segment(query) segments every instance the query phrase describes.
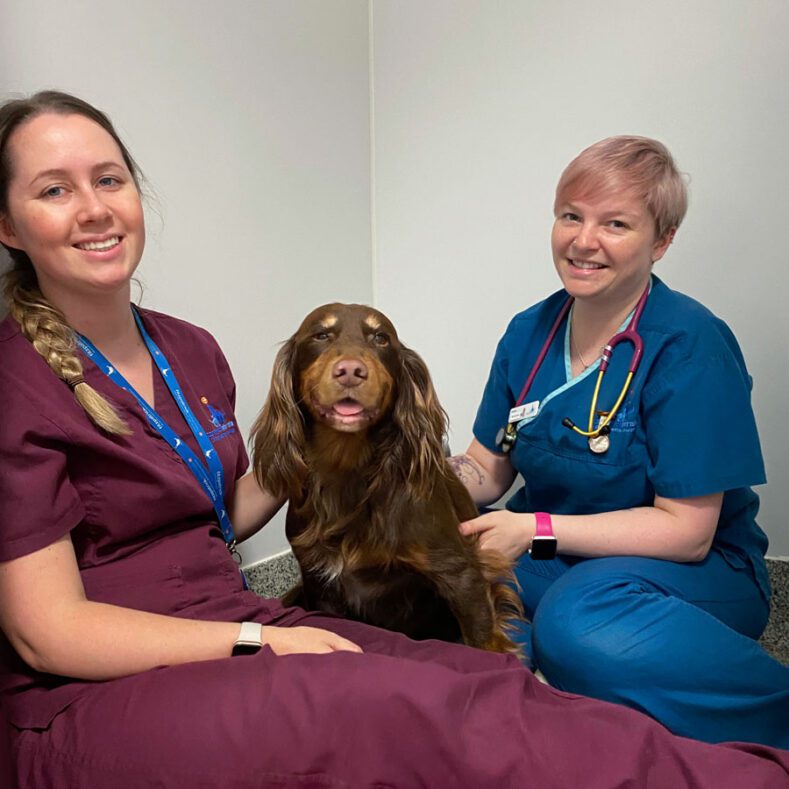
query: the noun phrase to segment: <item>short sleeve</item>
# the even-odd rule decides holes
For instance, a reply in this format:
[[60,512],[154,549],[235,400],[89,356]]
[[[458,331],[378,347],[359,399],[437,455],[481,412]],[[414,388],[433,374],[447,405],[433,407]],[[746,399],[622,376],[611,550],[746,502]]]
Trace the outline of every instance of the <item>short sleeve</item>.
[[473,427],[473,434],[480,443],[492,452],[500,452],[496,442],[496,437],[499,430],[506,424],[509,412],[514,405],[514,401],[508,383],[508,362],[506,346],[507,334],[499,341]]
[[643,411],[649,460],[648,475],[657,494],[669,498],[694,497],[764,483],[766,479],[757,428],[750,400],[751,381],[735,341],[731,336],[728,342],[703,340],[701,348],[668,366],[665,374],[644,388]]
[[[544,342],[567,300],[567,293],[560,289],[544,300],[515,315],[510,321],[497,346],[473,429],[474,437],[490,451],[502,454],[496,443],[497,433],[507,424],[510,411],[514,406],[528,377],[528,372],[538,357]],[[551,363],[540,365],[532,387],[537,390],[541,376],[548,380],[556,374]],[[564,374],[564,360],[560,353],[561,370]]]
[[45,547],[71,531],[85,517],[85,510],[76,490],[70,482],[67,471],[67,454],[70,441],[59,427],[17,396],[5,397],[8,392],[2,392],[3,417],[0,423],[0,542],[0,561],[7,561],[28,554]]

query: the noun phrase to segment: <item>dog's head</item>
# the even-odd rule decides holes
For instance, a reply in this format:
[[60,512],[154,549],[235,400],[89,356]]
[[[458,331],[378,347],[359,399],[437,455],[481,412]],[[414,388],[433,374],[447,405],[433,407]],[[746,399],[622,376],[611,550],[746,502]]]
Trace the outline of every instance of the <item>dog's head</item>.
[[317,429],[328,428],[341,434],[354,434],[361,438],[374,431],[374,442],[385,451],[388,463],[402,463],[410,481],[422,488],[428,466],[440,461],[446,418],[436,398],[428,371],[420,357],[402,344],[392,323],[381,312],[363,305],[334,303],[317,308],[306,317],[297,331],[282,347],[276,358],[268,399],[252,430],[256,473],[260,482],[273,493],[279,495],[296,490],[306,475],[305,450],[307,441]]
[[341,432],[356,432],[367,429],[378,422],[391,408],[395,399],[402,347],[392,324],[381,312],[361,305],[331,304],[316,309],[307,316],[293,337],[293,388],[302,409],[316,421]]

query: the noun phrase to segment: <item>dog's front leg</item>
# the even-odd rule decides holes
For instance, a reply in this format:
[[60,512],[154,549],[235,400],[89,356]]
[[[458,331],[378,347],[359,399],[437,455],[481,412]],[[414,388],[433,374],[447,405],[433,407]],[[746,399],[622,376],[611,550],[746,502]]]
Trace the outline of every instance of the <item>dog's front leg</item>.
[[456,567],[456,571],[445,574],[443,572],[433,575],[432,580],[449,606],[460,627],[464,642],[470,646],[498,651],[509,651],[505,649],[498,649],[494,633],[495,620],[489,585],[481,574],[474,566]]
[[460,628],[464,642],[468,645],[493,651],[517,652],[518,648],[506,636],[497,625],[490,584],[486,579],[478,565],[462,554],[450,554],[444,549],[429,549],[421,548],[410,553],[407,563],[428,578],[448,605]]
[[299,581],[288,591],[281,598],[283,605],[287,607],[296,606],[304,608],[307,608],[303,585],[301,581]]

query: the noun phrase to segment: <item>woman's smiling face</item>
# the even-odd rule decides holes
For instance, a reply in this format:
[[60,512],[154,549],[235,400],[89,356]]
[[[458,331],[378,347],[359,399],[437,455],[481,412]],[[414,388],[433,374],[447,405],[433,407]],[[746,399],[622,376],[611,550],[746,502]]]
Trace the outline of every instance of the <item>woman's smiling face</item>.
[[567,292],[577,299],[602,306],[608,304],[616,309],[637,299],[646,286],[654,263],[663,256],[671,240],[671,232],[663,239],[656,238],[655,220],[640,197],[627,190],[588,195],[567,195],[558,200],[551,239],[554,264]]
[[12,175],[5,200],[6,211],[0,218],[0,239],[8,246],[24,251],[33,263],[41,292],[57,306],[61,296],[93,296],[126,288],[141,258],[145,239],[143,212],[139,192],[118,145],[110,134],[93,121],[79,114],[61,114],[48,112],[35,116],[12,133],[6,150]]

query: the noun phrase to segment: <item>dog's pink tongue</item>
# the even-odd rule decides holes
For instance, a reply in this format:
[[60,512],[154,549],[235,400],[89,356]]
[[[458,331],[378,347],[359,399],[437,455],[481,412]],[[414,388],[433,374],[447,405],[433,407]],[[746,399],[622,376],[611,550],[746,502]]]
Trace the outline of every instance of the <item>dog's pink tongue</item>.
[[334,404],[333,408],[335,412],[342,416],[353,416],[359,414],[364,410],[362,405],[351,399],[343,399]]

